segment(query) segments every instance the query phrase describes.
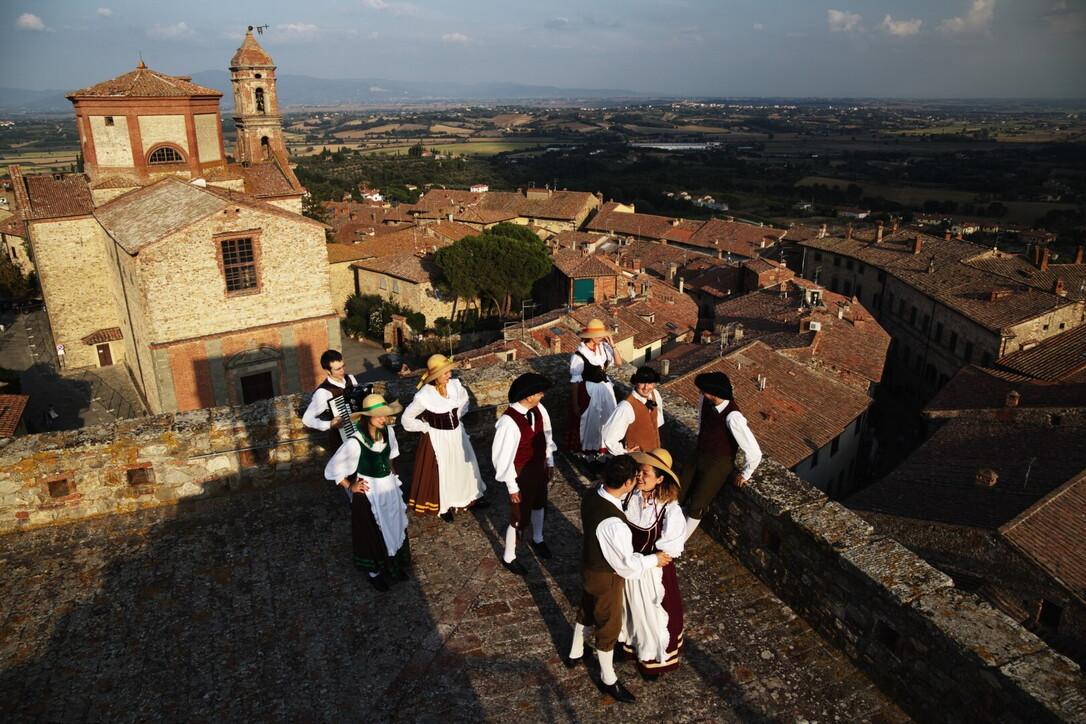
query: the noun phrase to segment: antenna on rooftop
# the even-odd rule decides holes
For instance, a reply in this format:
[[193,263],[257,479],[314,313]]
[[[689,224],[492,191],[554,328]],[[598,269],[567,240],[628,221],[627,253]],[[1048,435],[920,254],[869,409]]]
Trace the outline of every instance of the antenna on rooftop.
[[261,25],[254,27],[250,26],[250,30],[255,29],[259,35],[263,35],[264,31],[270,29],[270,25],[264,24],[266,25]]

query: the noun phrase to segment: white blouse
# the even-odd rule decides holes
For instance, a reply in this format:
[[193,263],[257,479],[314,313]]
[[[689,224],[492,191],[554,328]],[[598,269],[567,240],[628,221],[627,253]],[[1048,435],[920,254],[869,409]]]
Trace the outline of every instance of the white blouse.
[[429,432],[430,426],[423,420],[418,418],[425,410],[438,414],[445,414],[451,411],[456,410],[461,421],[468,408],[470,401],[467,391],[459,380],[451,378],[446,387],[447,397],[441,395],[434,385],[426,384],[417,391],[412,401],[405,410],[401,419],[402,425],[405,430],[411,432]]
[[[504,414],[498,417],[495,427],[495,435],[492,450],[492,460],[495,470],[495,479],[506,484],[510,494],[518,494],[520,490],[516,480],[516,472],[514,463],[516,452],[520,442],[520,428],[512,418]],[[553,453],[557,448],[554,442],[550,416],[543,404],[538,404],[546,443],[546,465],[553,468]],[[511,405],[513,409],[522,414],[527,414],[527,410],[518,402]]]
[[[326,479],[337,483],[355,474],[358,470],[358,466],[361,455],[361,446],[366,444],[361,435],[356,433],[346,440],[338,449],[327,464],[324,473]],[[390,460],[399,457],[399,449],[394,430],[390,425],[384,428],[388,437],[387,444],[390,448]],[[374,452],[382,452],[386,445],[386,441],[376,441],[371,445],[366,446]]]
[[[592,364],[602,367],[606,364],[614,364],[614,353],[610,345],[602,340],[597,346],[596,352],[591,350],[582,342],[576,351],[583,355]],[[581,383],[585,365],[584,360],[575,352],[570,359],[571,383]]]
[[[656,543],[657,549],[677,558],[683,553],[686,525],[686,519],[678,503],[673,501],[663,505],[664,518],[660,537]],[[646,502],[639,491],[634,491],[626,505],[625,511],[627,519],[636,526],[647,529],[653,525],[661,513],[661,506],[654,500]]]

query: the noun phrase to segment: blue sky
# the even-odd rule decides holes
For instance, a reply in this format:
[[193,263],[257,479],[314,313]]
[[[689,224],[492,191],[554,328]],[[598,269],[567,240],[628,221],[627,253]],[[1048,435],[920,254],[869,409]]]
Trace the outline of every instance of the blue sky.
[[377,78],[471,82],[511,82],[577,87],[607,87],[673,95],[968,97],[1086,97],[1086,0],[613,0],[260,0],[192,0],[166,3],[153,0],[6,0],[0,10],[0,87],[72,89],[112,77],[133,68],[140,51],[150,66],[175,75],[225,67],[247,24],[272,26],[261,39],[283,73],[331,78]]

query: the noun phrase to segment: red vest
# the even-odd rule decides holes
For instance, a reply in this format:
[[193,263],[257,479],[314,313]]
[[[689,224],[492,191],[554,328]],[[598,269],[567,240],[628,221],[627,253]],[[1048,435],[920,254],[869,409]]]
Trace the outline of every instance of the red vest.
[[701,421],[697,441],[697,450],[699,454],[711,454],[715,456],[722,454],[733,461],[739,448],[738,444],[726,423],[726,417],[733,412],[740,412],[734,400],[730,400],[722,412],[717,412],[714,405],[704,398],[701,410]]
[[509,416],[516,424],[520,433],[520,439],[514,458],[514,467],[517,473],[518,483],[527,478],[545,479],[547,450],[546,437],[543,427],[542,415],[537,406],[530,409],[526,415],[519,412],[510,405],[503,414]]

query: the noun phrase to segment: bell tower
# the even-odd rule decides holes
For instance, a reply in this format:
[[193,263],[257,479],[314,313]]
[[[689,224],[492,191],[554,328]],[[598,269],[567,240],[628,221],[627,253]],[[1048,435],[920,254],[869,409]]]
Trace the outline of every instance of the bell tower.
[[253,27],[249,26],[242,44],[231,59],[230,68],[235,104],[234,115],[236,130],[236,161],[246,165],[276,160],[285,167],[287,160],[287,154],[281,126],[282,117],[279,113],[274,62],[253,36]]

